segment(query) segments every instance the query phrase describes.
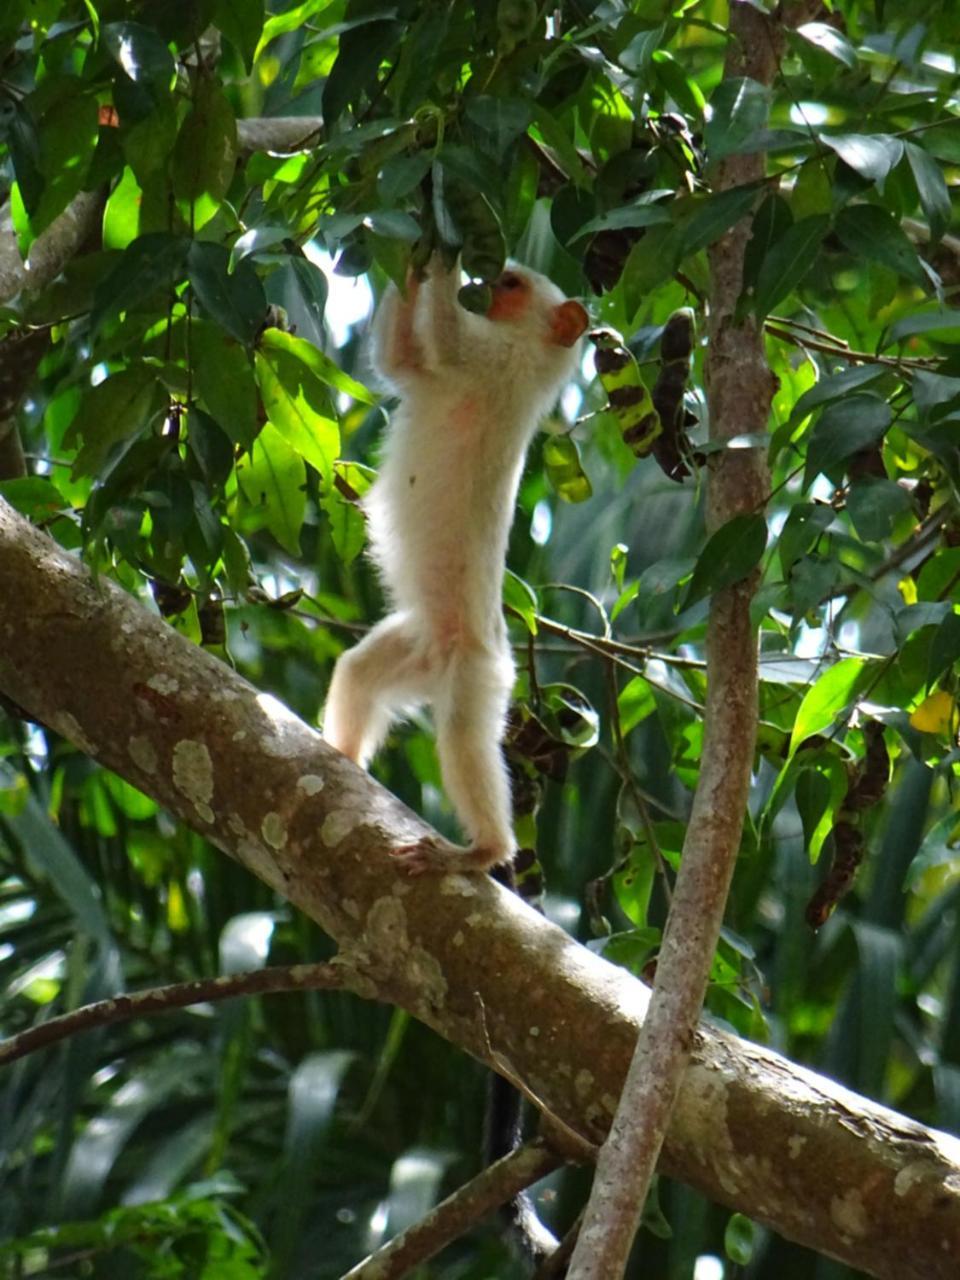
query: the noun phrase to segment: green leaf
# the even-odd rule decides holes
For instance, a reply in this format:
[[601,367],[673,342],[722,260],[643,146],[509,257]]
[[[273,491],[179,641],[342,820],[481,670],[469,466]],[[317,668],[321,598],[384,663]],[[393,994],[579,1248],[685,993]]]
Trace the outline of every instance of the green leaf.
[[653,204],[648,200],[610,210],[584,223],[579,229],[579,235],[595,234],[600,231],[653,226],[670,224],[674,219],[669,207],[663,204]]
[[570,435],[547,436],[543,445],[543,459],[548,480],[561,499],[572,504],[585,501],[593,495],[589,478],[583,470],[578,447]]
[[166,397],[153,369],[146,365],[135,365],[114,373],[86,392],[65,436],[65,443],[72,444],[81,439],[83,443],[74,461],[73,475],[96,475],[114,444],[144,430],[166,404]]
[[766,548],[767,538],[766,521],[761,514],[737,516],[722,526],[712,535],[698,558],[680,610],[686,609],[699,600],[746,578],[760,562]]
[[949,190],[940,166],[921,146],[911,142],[905,142],[905,151],[917,188],[922,208],[929,224],[932,242],[936,243],[942,236],[952,218],[952,208]]
[[273,350],[288,353],[305,365],[326,385],[358,402],[369,405],[375,403],[375,398],[367,388],[348,375],[328,356],[310,342],[275,328],[269,328],[260,336],[260,350]]
[[70,504],[52,481],[38,476],[23,476],[10,479],[0,479],[0,496],[18,511],[37,523],[43,522],[58,512],[68,508]]
[[789,425],[793,426],[800,422],[818,406],[847,398],[852,391],[883,378],[886,372],[881,365],[865,365],[844,370],[840,373],[821,378],[798,399],[790,416]]
[[928,283],[928,279],[912,244],[892,214],[879,206],[868,204],[857,204],[843,208],[836,218],[835,229],[838,237],[853,254],[876,262],[921,285]]
[[935,311],[925,311],[905,316],[891,327],[887,341],[882,346],[888,346],[907,338],[921,334],[934,332],[945,334],[943,341],[960,342],[960,309],[941,308]]
[[694,202],[694,211],[686,218],[681,229],[681,257],[694,253],[714,242],[750,211],[762,189],[762,183],[751,183],[707,196]]
[[173,153],[172,177],[175,197],[186,207],[184,211],[195,231],[215,213],[233,178],[237,154],[237,133],[235,116],[226,95],[215,80],[205,76],[198,80],[192,107],[181,127]]
[[685,114],[695,120],[704,118],[705,100],[702,92],[696,81],[688,77],[680,63],[667,50],[659,49],[652,54],[652,67],[662,86]]
[[744,77],[722,79],[710,98],[711,116],[706,125],[704,136],[708,163],[713,164],[724,157],[735,153],[746,140],[766,127],[770,101],[770,89],[752,79]]
[[95,290],[91,324],[95,330],[107,319],[137,306],[149,305],[152,295],[161,288],[172,289],[182,276],[189,241],[166,232],[153,232],[139,237],[128,246]]
[[930,649],[926,685],[928,691],[960,660],[960,614],[951,611],[943,620],[935,632]]
[[333,464],[339,450],[339,427],[332,413],[328,390],[311,369],[294,352],[274,346],[261,347],[255,354],[255,372],[263,403],[273,427],[298,456],[314,466],[326,483],[331,480]]
[[778,542],[778,554],[784,579],[788,579],[795,563],[809,553],[835,519],[835,513],[832,507],[824,503],[797,503],[790,509]]
[[215,18],[215,24],[231,42],[240,54],[247,72],[251,72],[259,42],[264,29],[264,0],[218,0]]
[[828,473],[852,454],[875,444],[881,439],[891,423],[892,417],[889,405],[877,396],[869,393],[859,393],[831,403],[823,410],[810,437],[803,485],[808,486],[819,473]]
[[623,687],[618,696],[617,701],[621,732],[625,736],[640,723],[656,711],[656,699],[649,683],[644,676],[635,676]]
[[283,549],[295,557],[300,555],[299,537],[306,510],[305,469],[300,456],[271,424],[267,423],[262,429],[253,445],[248,458],[237,465],[238,484],[249,510],[258,525],[269,530]]
[[538,631],[537,615],[538,603],[536,594],[529,584],[507,568],[505,574],[503,588],[503,601],[504,607],[515,612],[525,624],[530,635],[536,636]]
[[789,749],[791,756],[805,739],[828,728],[853,700],[855,691],[861,676],[868,667],[867,659],[850,657],[842,659],[826,670],[807,691],[799,707],[792,731]]
[[736,1213],[729,1218],[724,1233],[724,1249],[727,1256],[737,1265],[745,1266],[752,1261],[757,1245],[757,1229],[755,1223],[743,1215]]
[[834,752],[818,752],[816,758],[807,764],[806,753],[796,759],[803,762],[795,787],[795,798],[803,829],[804,840],[810,863],[814,864],[818,861],[824,844],[836,821],[837,815],[845,799],[848,786],[847,770]]
[[[34,238],[52,223],[82,189],[96,146],[98,131],[98,105],[94,94],[79,91],[79,81],[71,81],[61,86],[61,96],[51,104],[42,109],[36,122],[36,131],[39,147],[36,163],[43,180],[41,189],[35,191],[35,203],[26,207],[26,191],[22,186],[19,193],[24,201],[25,224],[16,226],[19,234],[22,230]],[[28,106],[37,100],[35,96],[27,100]]]
[[793,224],[778,241],[764,259],[759,272],[753,302],[757,318],[761,320],[799,285],[816,261],[818,248],[829,226],[830,219],[825,215],[814,215]]
[[341,491],[340,484],[334,483],[321,495],[320,503],[329,518],[331,536],[335,550],[344,564],[350,564],[363,549],[366,539],[366,522],[356,499],[362,498],[372,482],[372,474],[369,469],[352,462],[338,461],[336,465],[336,477],[346,485],[349,496]]
[[875,183],[882,189],[883,183],[890,171],[902,158],[904,145],[901,140],[888,135],[840,134],[832,135],[820,133],[820,141],[831,149],[852,169],[869,182]]
[[246,345],[251,345],[265,318],[267,305],[263,287],[253,265],[245,259],[238,263],[233,274],[229,270],[229,252],[225,247],[209,242],[195,240],[190,244],[187,254],[187,267],[191,285],[198,299],[211,318],[230,335]]
[[847,510],[858,537],[869,543],[880,542],[893,536],[895,524],[898,518],[912,511],[911,497],[906,490],[891,480],[868,476],[852,481],[847,497]]
[[243,347],[214,325],[198,319],[194,321],[191,330],[191,353],[196,389],[207,410],[230,439],[239,446],[249,449],[257,434],[257,395],[250,355]]
[[132,82],[143,85],[157,91],[158,96],[171,88],[176,70],[174,60],[167,44],[157,32],[136,22],[119,21],[106,24],[102,29],[101,38],[103,45]]
[[840,31],[824,23],[810,22],[796,28],[798,35],[815,47],[850,69],[856,68],[858,59],[856,49]]
[[36,209],[43,193],[45,180],[41,167],[40,140],[36,122],[30,112],[16,100],[12,100],[8,109],[10,113],[7,126],[7,142],[18,189],[21,206],[28,211]]

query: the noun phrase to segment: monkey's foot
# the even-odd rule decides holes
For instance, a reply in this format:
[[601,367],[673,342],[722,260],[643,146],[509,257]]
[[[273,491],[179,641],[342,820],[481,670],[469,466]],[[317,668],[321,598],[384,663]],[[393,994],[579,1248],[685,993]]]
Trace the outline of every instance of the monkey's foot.
[[439,836],[431,836],[417,842],[400,846],[391,850],[390,855],[402,863],[402,868],[408,875],[415,876],[425,873],[444,874],[452,872],[471,873],[480,873],[488,870],[496,864],[509,861],[511,852],[488,845],[475,844],[470,846],[458,845]]

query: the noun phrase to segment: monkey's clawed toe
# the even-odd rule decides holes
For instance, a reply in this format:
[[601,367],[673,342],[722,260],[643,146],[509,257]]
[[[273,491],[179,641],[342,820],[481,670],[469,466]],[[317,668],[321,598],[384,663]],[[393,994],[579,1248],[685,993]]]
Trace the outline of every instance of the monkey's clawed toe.
[[425,873],[442,874],[453,872],[468,873],[477,873],[485,871],[502,859],[499,853],[485,846],[475,845],[464,847],[439,837],[426,837],[420,841],[396,847],[390,851],[390,856],[401,862],[403,869],[408,875],[415,876]]

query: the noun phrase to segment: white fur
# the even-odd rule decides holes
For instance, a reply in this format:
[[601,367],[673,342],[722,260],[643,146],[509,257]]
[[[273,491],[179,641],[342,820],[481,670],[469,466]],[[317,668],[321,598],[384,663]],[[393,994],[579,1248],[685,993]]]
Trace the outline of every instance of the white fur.
[[455,300],[460,275],[434,266],[412,302],[389,290],[374,323],[376,366],[402,400],[390,423],[381,470],[364,503],[369,522],[370,552],[379,568],[393,611],[337,663],[327,701],[323,731],[328,741],[364,765],[397,714],[419,702],[432,703],[445,788],[478,857],[475,865],[491,865],[510,856],[514,846],[508,778],[500,750],[514,670],[501,610],[501,590],[507,541],[526,450],[539,422],[577,368],[578,350],[551,342],[550,316],[565,298],[548,280],[523,268],[509,267],[530,285],[523,315],[494,321],[465,312]]

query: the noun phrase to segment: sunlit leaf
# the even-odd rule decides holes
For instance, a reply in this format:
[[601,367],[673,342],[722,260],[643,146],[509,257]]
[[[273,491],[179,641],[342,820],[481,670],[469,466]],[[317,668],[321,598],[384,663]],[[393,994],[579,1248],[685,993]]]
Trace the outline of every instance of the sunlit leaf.
[[828,728],[841,713],[849,707],[861,676],[868,666],[866,659],[850,657],[842,659],[827,669],[806,692],[797,712],[791,735],[790,749],[791,755],[805,739]]

